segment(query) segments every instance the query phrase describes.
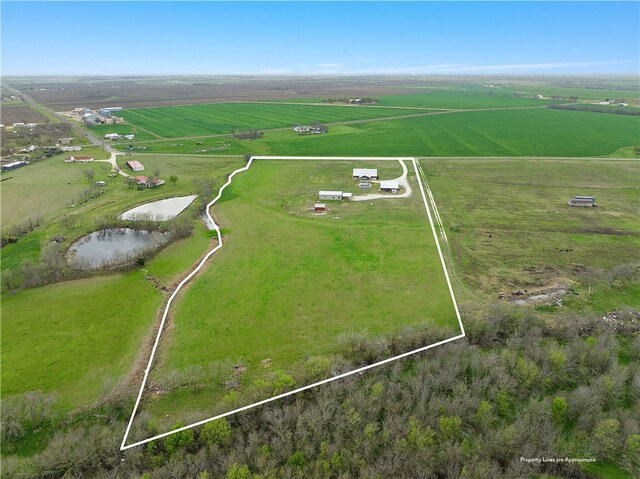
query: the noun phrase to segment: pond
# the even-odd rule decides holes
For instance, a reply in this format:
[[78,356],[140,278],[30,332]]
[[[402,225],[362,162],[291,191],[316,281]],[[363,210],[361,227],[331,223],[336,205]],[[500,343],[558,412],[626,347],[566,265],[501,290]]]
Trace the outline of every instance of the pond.
[[135,230],[127,228],[113,228],[94,232],[83,237],[72,245],[67,252],[67,256],[70,261],[83,268],[97,268],[103,266],[120,264],[132,259],[144,250],[157,249],[167,242],[170,238],[170,233],[157,231]]
[[136,221],[143,220],[166,221],[174,218],[187,208],[195,199],[197,195],[186,196],[164,199],[144,204],[131,209],[120,215],[119,219]]

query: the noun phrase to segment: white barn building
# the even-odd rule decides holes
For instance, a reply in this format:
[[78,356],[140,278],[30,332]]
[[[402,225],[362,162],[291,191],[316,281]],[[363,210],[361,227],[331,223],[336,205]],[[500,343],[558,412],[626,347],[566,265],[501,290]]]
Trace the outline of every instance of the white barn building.
[[341,200],[351,198],[352,194],[347,192],[337,191],[319,191],[318,196],[319,200]]
[[353,179],[360,180],[369,180],[373,179],[378,180],[378,173],[377,169],[361,168],[353,168]]

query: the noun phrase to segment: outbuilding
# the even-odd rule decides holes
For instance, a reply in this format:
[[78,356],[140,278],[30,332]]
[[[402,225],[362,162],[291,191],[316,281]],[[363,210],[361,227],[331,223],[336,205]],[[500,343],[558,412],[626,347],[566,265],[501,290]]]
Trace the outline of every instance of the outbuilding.
[[396,193],[400,190],[399,183],[396,181],[389,180],[391,181],[381,181],[380,184],[380,190],[384,192]]
[[349,198],[353,195],[350,193],[339,191],[319,191],[318,198],[320,200],[342,200],[346,198]]
[[373,180],[371,179],[378,180],[378,169],[360,168],[353,168],[353,179],[360,180]]
[[6,163],[1,165],[0,168],[1,171],[7,171],[19,168],[25,166],[29,164],[27,161],[13,161],[15,162]]
[[576,206],[581,207],[592,207],[596,206],[595,201],[595,197],[591,196],[582,196],[576,195],[568,201],[568,205],[572,207]]
[[144,171],[144,166],[139,162],[135,160],[131,160],[133,161],[127,161],[125,164],[135,172]]
[[317,212],[322,212],[326,211],[326,204],[322,203],[316,203],[314,206],[314,211]]

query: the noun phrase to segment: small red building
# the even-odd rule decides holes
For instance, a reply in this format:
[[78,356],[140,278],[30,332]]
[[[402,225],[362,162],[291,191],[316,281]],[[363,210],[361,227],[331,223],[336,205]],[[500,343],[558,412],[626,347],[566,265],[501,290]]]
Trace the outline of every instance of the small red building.
[[322,212],[326,211],[326,205],[321,203],[317,203],[316,205],[315,203],[314,210],[316,212]]

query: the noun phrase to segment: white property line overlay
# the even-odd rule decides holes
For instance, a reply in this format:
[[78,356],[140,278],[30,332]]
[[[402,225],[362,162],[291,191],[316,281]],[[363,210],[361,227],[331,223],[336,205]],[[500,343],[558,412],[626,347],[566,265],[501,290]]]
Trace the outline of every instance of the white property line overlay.
[[[465,337],[465,333],[458,307],[446,267],[420,176],[415,158],[379,157],[328,157],[278,156],[252,156],[245,167],[236,170],[230,174],[226,182],[220,189],[217,196],[206,206],[206,215],[217,234],[218,245],[209,252],[192,272],[179,283],[167,302],[140,389],[130,418],[119,450],[125,450],[166,437],[173,434],[197,427],[212,421],[299,393],[308,389],[347,377],[388,363]],[[131,444],[125,445],[138,409],[170,308],[175,298],[183,286],[196,275],[210,257],[221,248],[223,243],[220,228],[213,219],[209,211],[214,204],[219,201],[225,188],[230,185],[234,176],[249,169],[254,160],[315,160],[364,161],[397,161],[410,160],[413,164],[414,169],[437,248],[461,331],[460,335],[426,346],[317,382],[212,417]]]

